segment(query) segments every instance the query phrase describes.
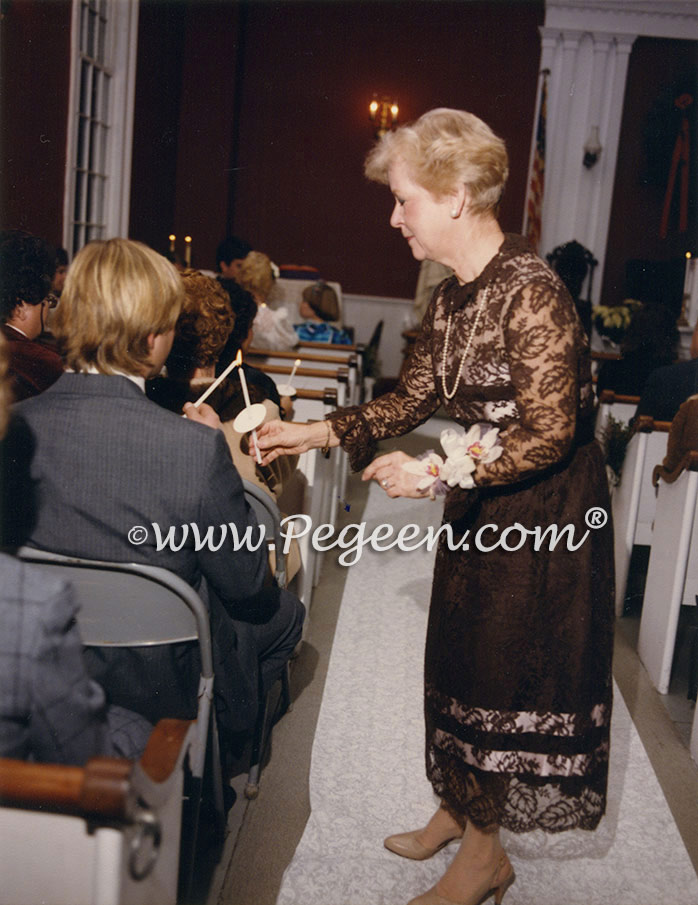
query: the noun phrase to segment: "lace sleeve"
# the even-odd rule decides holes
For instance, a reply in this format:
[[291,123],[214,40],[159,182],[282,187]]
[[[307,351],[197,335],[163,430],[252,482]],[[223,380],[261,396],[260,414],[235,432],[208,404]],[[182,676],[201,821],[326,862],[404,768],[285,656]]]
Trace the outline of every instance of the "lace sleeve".
[[433,301],[426,314],[412,353],[404,367],[399,381],[394,390],[360,406],[342,409],[329,415],[335,433],[348,453],[352,469],[356,471],[369,464],[375,453],[377,442],[382,439],[407,433],[428,419],[438,409],[439,401],[435,386],[432,362],[432,331],[435,302]]
[[518,420],[499,434],[504,453],[494,463],[479,466],[473,477],[477,485],[512,483],[544,469],[562,459],[569,450],[574,436],[578,401],[577,360],[579,352],[578,325],[571,302],[552,284],[543,281],[528,284],[515,294],[505,315],[503,327],[505,345],[518,413]]

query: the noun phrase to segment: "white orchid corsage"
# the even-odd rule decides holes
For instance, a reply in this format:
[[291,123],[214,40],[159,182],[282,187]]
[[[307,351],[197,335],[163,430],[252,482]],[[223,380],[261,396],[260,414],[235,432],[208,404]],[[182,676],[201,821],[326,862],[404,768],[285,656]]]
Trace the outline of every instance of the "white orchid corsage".
[[450,488],[458,486],[464,489],[472,489],[475,485],[472,475],[480,461],[485,464],[495,461],[502,453],[503,449],[498,440],[499,429],[485,423],[473,425],[466,433],[450,428],[443,430],[440,436],[441,445],[446,455],[445,459],[431,450],[415,460],[401,466],[410,473],[423,476],[416,486],[419,491],[429,490],[429,495],[433,498],[437,495],[444,495]]

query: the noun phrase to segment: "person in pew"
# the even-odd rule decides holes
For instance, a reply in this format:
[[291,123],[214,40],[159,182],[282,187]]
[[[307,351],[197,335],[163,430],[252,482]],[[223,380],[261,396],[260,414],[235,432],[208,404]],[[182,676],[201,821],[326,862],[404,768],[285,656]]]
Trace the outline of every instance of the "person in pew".
[[[173,345],[166,362],[167,377],[158,377],[148,383],[146,391],[149,398],[174,412],[181,413],[186,402],[195,402],[213,384],[218,358],[224,346],[232,355],[231,360],[248,345],[251,325],[256,309],[255,301],[236,284],[238,303],[244,295],[249,303],[246,307],[238,304],[235,312],[224,286],[228,281],[218,281],[198,271],[188,269],[181,274],[185,292],[182,309],[176,324]],[[240,475],[265,491],[277,503],[285,488],[288,501],[296,474],[297,459],[280,460],[268,466],[260,466],[249,457],[247,435],[236,432],[233,421],[246,405],[237,368],[208,396],[208,403],[217,413],[235,465]],[[281,417],[279,404],[268,396],[269,384],[273,387],[275,399],[279,399],[275,384],[269,377],[256,369],[243,364],[250,400],[266,406],[266,421]],[[288,580],[296,574],[300,565],[296,546],[288,564]]]
[[235,316],[235,323],[215,366],[215,373],[218,377],[237,356],[240,351],[243,357],[243,368],[248,386],[256,386],[263,399],[268,399],[278,407],[281,418],[291,417],[292,409],[291,397],[279,395],[276,384],[271,377],[258,368],[251,365],[245,360],[247,353],[254,341],[254,323],[257,312],[257,306],[251,294],[233,279],[219,279],[220,283],[227,293]]
[[243,288],[253,296],[258,308],[253,327],[256,345],[267,349],[285,350],[294,348],[298,341],[296,334],[288,319],[287,307],[272,308],[269,303],[273,292],[275,280],[274,266],[268,256],[261,252],[251,251],[240,265],[237,280]]
[[[499,903],[515,876],[498,834],[501,826],[514,833],[596,828],[605,811],[612,699],[611,666],[614,622],[613,537],[603,455],[593,436],[594,405],[588,341],[566,287],[522,237],[503,234],[496,217],[509,170],[505,145],[481,119],[461,110],[437,109],[381,138],[366,160],[367,177],[388,184],[395,200],[390,223],[402,232],[416,260],[436,260],[455,270],[435,291],[411,355],[394,390],[364,405],[334,412],[319,424],[268,423],[257,432],[265,463],[285,453],[342,445],[365,480],[376,480],[389,497],[427,498],[445,494],[443,517],[454,543],[442,532],[437,550],[425,652],[426,769],[441,805],[423,828],[387,837],[384,845],[397,855],[422,861],[453,840],[460,844],[454,859],[434,888],[410,901],[410,905],[477,905],[493,894]],[[373,459],[377,441],[407,433],[443,407],[455,424],[441,435],[445,456],[432,453],[417,461],[398,451]],[[587,539],[572,550],[562,544],[534,544],[529,532],[568,525]],[[588,530],[588,512],[599,512],[595,531]]]
[[300,315],[306,320],[302,323],[294,324],[294,328],[299,340],[307,342],[319,342],[346,345],[352,344],[353,340],[348,331],[329,322],[338,320],[340,314],[337,296],[333,288],[323,281],[317,281],[303,291],[299,311]]
[[1,331],[9,345],[9,371],[13,396],[16,401],[41,393],[56,381],[63,371],[63,363],[58,351],[37,340],[43,332],[50,304],[49,298],[53,276],[56,269],[56,257],[53,248],[42,239],[20,230],[10,230],[0,233],[0,309]]
[[642,305],[635,313],[621,343],[621,360],[602,362],[598,371],[596,389],[597,397],[607,388],[621,395],[641,396],[650,375],[656,368],[668,365],[676,360],[679,337],[675,316],[666,305],[648,302]]
[[[35,438],[35,450],[30,468],[39,499],[37,519],[28,541],[36,547],[92,559],[141,562],[171,570],[193,586],[209,605],[216,676],[215,703],[224,754],[255,723],[260,697],[284,668],[301,636],[304,608],[292,594],[265,585],[268,567],[265,548],[243,543],[236,549],[231,536],[221,545],[220,525],[242,538],[248,528],[254,533],[257,521],[248,506],[217,415],[211,408],[187,406],[184,419],[145,398],[145,379],[158,373],[169,354],[184,293],[180,275],[165,258],[143,244],[119,238],[87,244],[74,258],[53,326],[65,350],[68,372],[43,394],[16,406]],[[85,653],[90,674],[105,688],[109,701],[139,712],[154,723],[162,717],[193,719],[197,713],[198,648],[193,642],[138,649],[89,648]]]
[[239,276],[240,267],[243,261],[252,250],[252,246],[245,240],[236,236],[226,236],[219,244],[216,253],[216,262],[219,275],[219,279],[232,279],[237,280]]
[[641,415],[650,415],[655,421],[672,421],[684,401],[698,392],[698,324],[693,332],[690,350],[691,359],[655,369],[649,375],[636,411],[635,418]]
[[[77,606],[67,582],[48,578],[43,571],[5,552],[0,552],[0,757],[55,763],[82,765],[91,757],[100,755],[138,759],[146,745],[152,726],[141,716],[118,706],[108,705],[102,688],[88,676],[83,657],[83,649],[76,621]],[[3,540],[12,536],[14,547],[23,544],[25,527],[29,524],[31,487],[25,478],[25,460],[14,461],[17,445],[9,446],[7,430],[11,395],[7,377],[8,357],[7,342],[0,336],[0,445]],[[23,488],[20,496],[12,494],[18,484]],[[11,519],[13,531],[4,528]]]
[[668,437],[666,455],[661,466],[656,466],[653,475],[655,486],[657,473],[666,479],[673,479],[681,466],[684,458],[688,452],[698,451],[698,394],[690,397],[682,403],[672,421]]

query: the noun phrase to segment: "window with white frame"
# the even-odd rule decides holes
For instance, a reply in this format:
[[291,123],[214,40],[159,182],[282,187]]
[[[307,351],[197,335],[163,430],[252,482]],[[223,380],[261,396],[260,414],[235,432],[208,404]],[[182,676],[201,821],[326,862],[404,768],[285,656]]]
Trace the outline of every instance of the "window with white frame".
[[138,0],[73,0],[71,95],[70,100],[64,216],[64,243],[71,257],[90,240],[127,234],[137,31]]

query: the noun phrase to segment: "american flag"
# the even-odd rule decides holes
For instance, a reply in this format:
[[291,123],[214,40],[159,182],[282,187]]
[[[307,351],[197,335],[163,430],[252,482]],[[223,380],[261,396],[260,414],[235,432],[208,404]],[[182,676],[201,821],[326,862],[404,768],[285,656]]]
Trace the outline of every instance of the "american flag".
[[536,142],[527,202],[527,226],[526,235],[534,249],[538,250],[541,236],[545,165],[547,104],[547,77],[550,70],[543,70],[540,105],[536,133]]

